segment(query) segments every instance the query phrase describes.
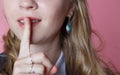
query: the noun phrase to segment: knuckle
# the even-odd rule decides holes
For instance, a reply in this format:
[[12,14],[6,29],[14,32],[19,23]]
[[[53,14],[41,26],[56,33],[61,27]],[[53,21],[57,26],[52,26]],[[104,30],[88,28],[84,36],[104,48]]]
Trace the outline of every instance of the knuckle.
[[14,66],[16,66],[20,63],[19,62],[17,59],[14,64]]
[[45,58],[45,54],[42,52],[40,52],[40,56],[43,58]]
[[17,64],[17,66],[14,66],[13,73],[15,75],[19,75],[17,74],[20,70],[20,68]]
[[43,65],[39,65],[39,69],[38,67],[39,71],[41,71],[41,73],[43,73],[45,68]]

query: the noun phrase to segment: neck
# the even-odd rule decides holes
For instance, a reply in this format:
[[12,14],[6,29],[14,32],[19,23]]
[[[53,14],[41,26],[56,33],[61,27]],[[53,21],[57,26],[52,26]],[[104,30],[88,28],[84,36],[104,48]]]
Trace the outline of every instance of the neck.
[[47,42],[43,44],[30,44],[30,53],[32,54],[40,52],[46,53],[45,54],[50,60],[53,64],[55,64],[61,52],[60,48],[59,39],[60,38],[56,38],[56,39],[50,41],[52,42]]

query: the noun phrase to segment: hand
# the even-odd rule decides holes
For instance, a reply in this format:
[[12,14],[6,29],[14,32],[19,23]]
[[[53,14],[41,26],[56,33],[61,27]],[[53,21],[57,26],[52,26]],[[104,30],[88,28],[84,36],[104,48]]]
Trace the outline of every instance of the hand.
[[52,64],[45,54],[42,52],[37,53],[33,54],[30,54],[30,48],[29,50],[30,42],[31,24],[29,18],[25,18],[24,20],[25,20],[23,37],[22,38],[20,46],[20,50],[18,58],[15,62],[14,65],[13,71],[13,75],[50,75],[54,74],[57,70],[58,69],[54,66]]

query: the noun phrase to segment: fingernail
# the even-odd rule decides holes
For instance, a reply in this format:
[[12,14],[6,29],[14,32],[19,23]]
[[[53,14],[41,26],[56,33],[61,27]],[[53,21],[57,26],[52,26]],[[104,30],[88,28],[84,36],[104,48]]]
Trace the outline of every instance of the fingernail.
[[50,74],[55,74],[57,71],[57,67],[55,66],[51,69]]

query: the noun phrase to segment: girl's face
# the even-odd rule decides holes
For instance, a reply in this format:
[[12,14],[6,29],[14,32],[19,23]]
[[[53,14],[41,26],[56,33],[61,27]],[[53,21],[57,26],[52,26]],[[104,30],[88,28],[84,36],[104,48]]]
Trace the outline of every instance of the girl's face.
[[30,17],[31,21],[33,21],[31,25],[32,25],[31,32],[32,32],[32,36],[31,36],[33,44],[34,43],[41,43],[39,42],[44,43],[46,41],[52,41],[50,40],[54,39],[59,36],[60,31],[65,18],[68,14],[69,12],[70,4],[69,0],[3,0],[4,12],[7,20],[9,24],[10,29],[12,30],[19,39],[21,39],[24,29],[24,24],[22,23],[25,16],[26,17]]

